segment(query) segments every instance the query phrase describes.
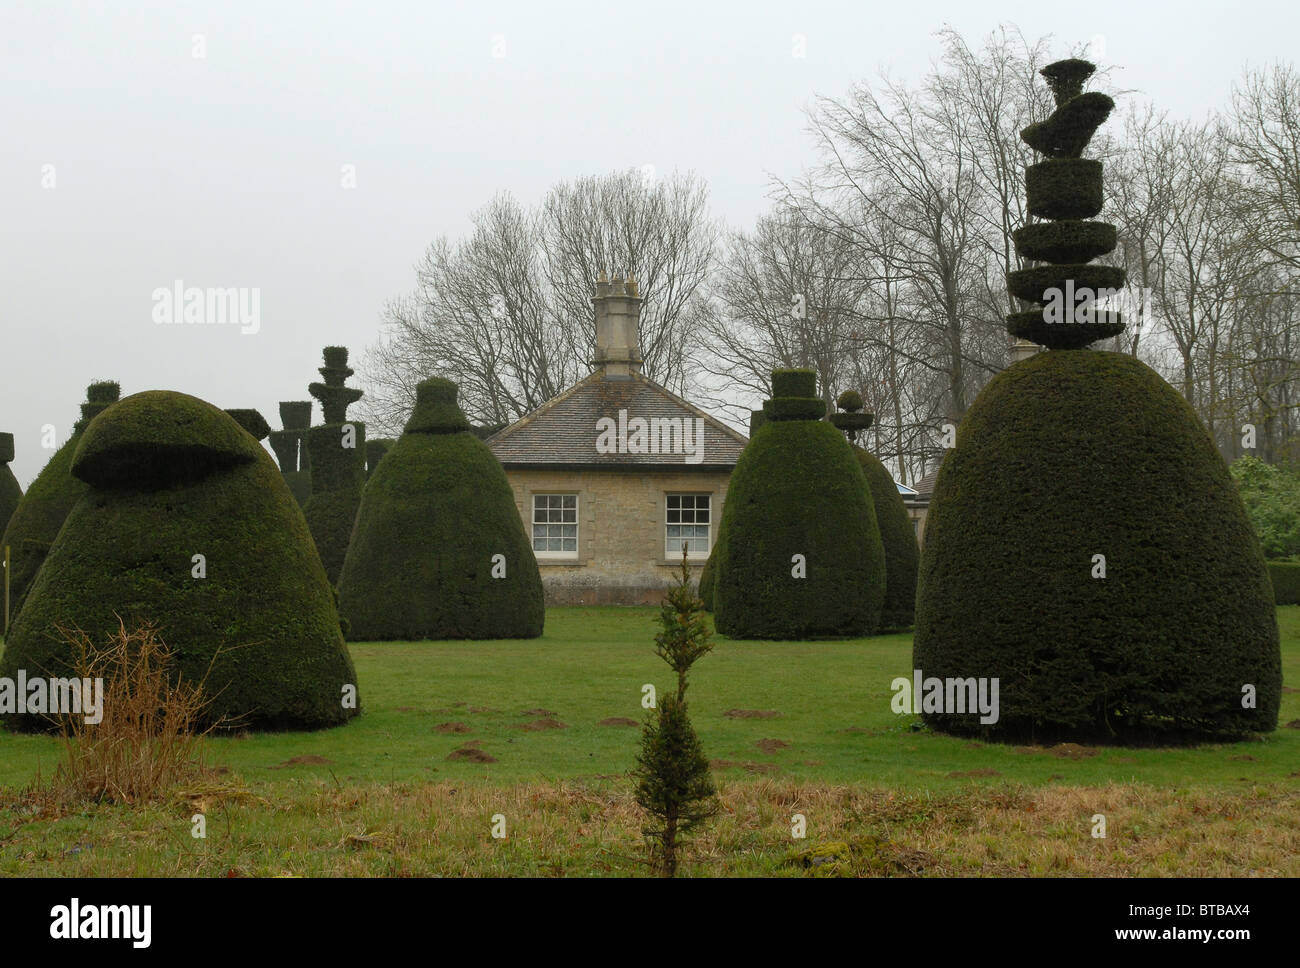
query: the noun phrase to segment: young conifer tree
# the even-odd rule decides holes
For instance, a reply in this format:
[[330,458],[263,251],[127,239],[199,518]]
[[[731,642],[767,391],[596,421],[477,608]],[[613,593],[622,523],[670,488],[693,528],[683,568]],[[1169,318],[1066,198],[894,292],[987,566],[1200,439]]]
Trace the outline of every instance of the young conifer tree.
[[651,815],[652,822],[642,830],[651,845],[651,862],[665,878],[675,876],[680,838],[714,815],[718,808],[714,783],[701,745],[689,719],[685,698],[688,671],[694,662],[712,649],[711,634],[703,615],[703,604],[694,591],[684,548],[681,575],[669,590],[661,606],[662,631],[656,636],[656,653],[676,671],[677,691],[663,697],[643,728],[642,745],[635,770],[637,803]]

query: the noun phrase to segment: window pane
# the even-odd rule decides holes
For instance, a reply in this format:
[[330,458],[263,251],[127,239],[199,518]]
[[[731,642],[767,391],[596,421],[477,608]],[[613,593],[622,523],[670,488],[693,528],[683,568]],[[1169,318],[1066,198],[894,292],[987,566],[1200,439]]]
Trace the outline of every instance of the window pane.
[[576,552],[577,548],[576,543],[576,538],[567,538],[563,540],[563,550],[567,552]]
[[562,525],[563,530],[562,533],[564,537],[576,539],[577,531],[577,525]]
[[569,508],[576,509],[576,495],[564,495],[562,498],[562,506],[565,508]]

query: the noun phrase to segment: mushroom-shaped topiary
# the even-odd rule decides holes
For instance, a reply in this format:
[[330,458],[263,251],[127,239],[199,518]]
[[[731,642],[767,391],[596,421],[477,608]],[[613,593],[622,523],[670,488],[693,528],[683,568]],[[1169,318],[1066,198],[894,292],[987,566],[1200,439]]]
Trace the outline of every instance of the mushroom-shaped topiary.
[[485,443],[473,434],[456,401],[456,384],[433,378],[418,385],[415,407],[402,435],[377,464],[367,484],[339,582],[340,612],[348,620],[350,640],[486,639],[540,636],[544,626],[544,601],[540,573],[504,470]]
[[28,589],[70,510],[85,490],[85,484],[70,473],[73,454],[82,433],[92,419],[118,399],[121,389],[115,381],[99,381],[87,387],[87,401],[81,405],[81,417],[75,422],[69,439],[56,451],[30,486],[10,518],[0,541],[0,548],[10,547],[10,567],[11,623],[20,611]]
[[[152,621],[179,656],[178,675],[195,682],[205,679],[211,722],[234,719],[247,726],[306,730],[342,723],[357,712],[344,687],[356,687],[355,671],[342,639],[331,590],[311,542],[303,516],[269,455],[230,416],[197,398],[170,391],[149,391],[126,397],[87,429],[72,458],[72,473],[86,485],[30,589],[25,606],[13,624],[0,665],[0,676],[13,676],[18,668],[50,675],[68,675],[71,647],[56,634],[56,626],[77,627],[96,639],[118,628],[118,615],[129,626]],[[17,716],[10,720],[21,729],[47,728],[41,717]]]
[[824,420],[825,402],[815,396],[815,374],[807,370],[773,372],[773,398],[764,404],[765,422],[757,429],[732,474],[715,551],[713,601],[717,630],[733,637],[787,639],[871,634],[878,627],[885,590],[885,558],[870,492],[860,466],[845,438]]

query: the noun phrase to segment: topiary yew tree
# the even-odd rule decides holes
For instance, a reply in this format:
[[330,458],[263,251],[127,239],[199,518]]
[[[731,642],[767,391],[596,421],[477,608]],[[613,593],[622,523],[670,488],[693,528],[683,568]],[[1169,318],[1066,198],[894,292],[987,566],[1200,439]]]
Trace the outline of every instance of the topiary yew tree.
[[345,380],[355,372],[347,366],[348,352],[345,347],[325,347],[323,353],[325,365],[318,370],[326,382],[309,384],[309,391],[321,404],[325,423],[306,431],[306,441],[311,463],[311,495],[304,507],[307,521],[331,583],[337,583],[347,550],[366,478],[366,457],[365,424],[347,420],[345,409],[363,395],[363,391],[345,386]]
[[304,506],[310,497],[311,489],[310,461],[306,441],[306,434],[310,425],[312,401],[283,401],[278,404],[283,430],[269,432],[269,441],[283,476],[300,506]]
[[715,551],[713,601],[717,630],[736,638],[802,639],[823,636],[855,636],[873,633],[879,625],[885,589],[885,557],[871,497],[861,466],[841,433],[824,421],[825,402],[816,396],[815,374],[809,370],[774,370],[772,398],[764,403],[765,420],[756,430],[732,474]]
[[0,548],[10,547],[10,566],[11,622],[20,611],[27,592],[68,513],[86,489],[84,483],[71,474],[72,458],[81,434],[96,416],[119,399],[120,385],[112,381],[99,381],[88,385],[86,402],[81,405],[81,417],[74,424],[68,439],[54,454],[30,486],[10,518],[0,542]]
[[[129,396],[96,419],[78,441],[70,470],[84,486],[12,626],[0,666],[0,676],[13,676],[18,669],[66,676],[72,647],[56,633],[56,626],[80,628],[95,641],[118,628],[118,615],[130,627],[152,621],[179,658],[177,674],[196,683],[206,678],[210,721],[234,717],[247,726],[281,729],[310,729],[339,724],[357,713],[355,672],[342,638],[332,593],[300,511],[269,454],[229,416],[207,403],[179,392],[150,391]],[[48,728],[40,717],[16,716],[10,722],[22,729]]]
[[[981,725],[979,714],[932,707],[924,717],[936,729],[1011,740],[1162,741],[1209,735],[1230,737],[1276,728],[1281,687],[1278,627],[1263,557],[1227,468],[1190,404],[1155,372],[1132,356],[1085,349],[1089,341],[1112,330],[1047,321],[1040,313],[1041,334],[1051,351],[1019,361],[992,379],[967,412],[938,475],[928,513],[917,598],[914,665],[926,680],[999,680],[997,721]],[[1039,131],[1025,139],[1033,145],[1082,147],[1068,129],[1050,136]],[[1049,78],[1077,76],[1092,66],[1067,63],[1044,69]],[[1065,191],[1058,207],[1069,207],[1069,191],[1090,192],[1082,183]],[[1100,110],[1089,109],[1079,125],[1093,124]]]
[[415,407],[402,435],[379,462],[367,484],[339,582],[339,603],[352,640],[478,639],[536,637],[544,630],[544,601],[540,573],[505,472],[486,444],[473,434],[456,401],[456,384],[433,378],[418,385]]
[[913,625],[916,582],[919,553],[913,526],[893,478],[878,458],[856,444],[857,436],[870,427],[874,415],[863,410],[863,401],[859,392],[850,390],[841,394],[836,403],[842,411],[829,416],[830,422],[845,433],[863,470],[871,495],[885,555],[886,589],[879,632],[905,629]]
[[[3,533],[22,497],[21,487],[8,465],[14,458],[14,439],[12,433],[0,433],[0,533]],[[0,554],[4,547],[0,544]]]

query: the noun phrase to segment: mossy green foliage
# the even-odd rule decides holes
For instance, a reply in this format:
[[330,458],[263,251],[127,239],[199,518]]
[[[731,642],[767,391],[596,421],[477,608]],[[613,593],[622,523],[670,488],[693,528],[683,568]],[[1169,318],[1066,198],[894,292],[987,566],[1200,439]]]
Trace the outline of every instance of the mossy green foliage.
[[[119,614],[129,627],[151,620],[179,658],[178,675],[195,682],[206,678],[210,718],[239,717],[248,727],[309,729],[339,724],[357,712],[343,706],[343,686],[357,684],[354,669],[341,634],[331,591],[303,518],[269,455],[225,413],[199,399],[175,392],[150,391],[127,397],[87,430],[72,459],[72,470],[85,488],[54,544],[7,639],[0,675],[13,676],[18,669],[66,675],[70,649],[55,632],[56,625],[81,628],[97,640],[117,628]],[[38,716],[11,718],[17,729],[45,729]],[[195,577],[195,554],[203,554],[206,577]]]
[[379,462],[395,443],[393,439],[381,438],[379,439],[367,439],[366,444],[366,467],[367,477],[373,474]]
[[[1226,466],[1189,404],[1151,369],[1127,355],[1090,351],[1058,351],[1034,355],[997,375],[969,409],[940,471],[929,509],[917,598],[914,664],[926,678],[998,677],[1000,719],[982,728],[976,714],[929,714],[934,728],[1010,739],[1173,740],[1196,734],[1236,735],[1276,728],[1280,691],[1279,636],[1264,560]],[[1243,685],[1255,686],[1257,708],[1242,709]],[[1096,555],[1105,555],[1105,578],[1093,577]]]
[[1103,204],[1103,163],[1094,159],[1067,158],[1063,159],[1049,159],[1026,167],[1026,193],[1027,209],[1031,215],[1052,220],[1072,220],[1091,219],[1100,212]]
[[224,411],[229,415],[247,432],[260,441],[266,439],[271,432],[270,425],[257,409],[235,408]]
[[309,393],[321,403],[324,425],[343,423],[347,420],[346,413],[347,407],[363,396],[363,391],[345,386],[345,380],[355,372],[347,364],[349,351],[344,347],[324,347],[323,354],[325,365],[318,370],[325,382],[309,384]]
[[[21,488],[16,478],[7,464],[2,464],[0,468],[0,533],[4,530],[22,498]],[[0,544],[0,554],[4,546]]]
[[330,581],[336,583],[342,568],[366,480],[365,462],[365,424],[354,420],[344,424],[327,424],[307,430],[307,446],[311,456],[311,493],[303,508],[309,528]]
[[1300,561],[1271,561],[1267,566],[1277,605],[1300,605]]
[[0,548],[10,547],[10,569],[11,620],[19,613],[29,588],[69,512],[85,490],[86,485],[71,474],[72,457],[82,432],[93,418],[116,401],[120,392],[117,382],[99,381],[88,386],[87,401],[81,405],[81,418],[73,425],[73,433],[54,454],[30,486],[9,519],[0,542]]
[[[885,590],[885,559],[874,508],[863,472],[844,436],[827,422],[811,419],[782,419],[769,410],[768,418],[751,439],[732,474],[715,551],[713,601],[717,630],[735,638],[795,639],[870,634],[879,626]],[[794,577],[796,555],[803,556],[805,577]]]
[[384,457],[367,483],[339,582],[340,609],[355,640],[491,639],[539,636],[544,628],[544,600],[539,570],[504,470],[485,443],[475,437],[455,402],[456,386],[442,379],[420,384],[415,408],[404,433]]
[[861,466],[871,493],[876,517],[884,550],[886,587],[879,630],[883,632],[905,629],[913,625],[919,552],[913,525],[894,480],[880,460],[864,449],[855,447],[854,452]]

